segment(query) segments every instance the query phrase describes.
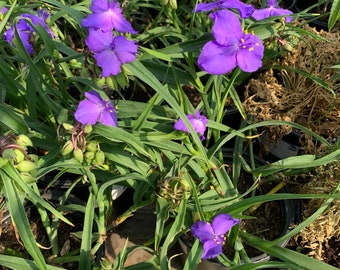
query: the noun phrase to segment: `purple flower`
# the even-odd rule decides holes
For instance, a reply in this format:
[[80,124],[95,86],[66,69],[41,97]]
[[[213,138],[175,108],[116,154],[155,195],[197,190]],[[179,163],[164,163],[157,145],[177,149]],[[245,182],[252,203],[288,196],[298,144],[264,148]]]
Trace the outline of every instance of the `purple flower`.
[[[17,31],[20,38],[26,50],[30,54],[34,53],[32,42],[31,44],[32,37],[35,31],[28,21],[29,19],[31,22],[31,24],[35,26],[40,25],[48,32],[51,37],[55,37],[52,31],[46,24],[46,20],[49,16],[49,13],[43,9],[38,10],[38,16],[29,13],[21,14],[20,18],[16,26]],[[9,44],[14,45],[13,40],[15,36],[15,28],[13,24],[3,35],[3,37]]]
[[248,72],[253,72],[262,66],[262,59],[264,52],[264,47],[260,38],[253,34],[251,34],[242,31],[241,23],[235,14],[228,10],[221,10],[210,15],[214,21],[212,32],[215,39],[205,44],[198,59],[199,66],[209,74],[224,74],[232,70],[237,66],[243,71]]
[[196,12],[206,11],[210,11],[214,9],[237,9],[239,13],[241,18],[246,18],[250,16],[254,11],[255,10],[253,6],[249,4],[244,3],[239,0],[217,0],[216,2],[208,3],[199,3],[196,8]]
[[128,32],[133,34],[137,33],[132,27],[129,21],[126,20],[123,15],[119,3],[114,0],[93,0],[90,8],[93,13],[89,14],[87,18],[83,19],[82,24],[83,27],[99,29],[105,32],[110,31],[114,29],[120,32]]
[[[205,139],[204,135],[205,129],[206,131],[206,126],[208,122],[207,118],[204,116],[202,114],[201,116],[199,111],[197,111],[194,115],[188,114],[187,117],[188,119],[195,131],[196,132],[200,135],[200,139],[203,140]],[[183,131],[187,133],[191,133],[190,132],[184,123],[182,119],[179,119],[174,125],[174,129],[177,130]]]
[[94,90],[85,93],[86,99],[80,102],[76,111],[74,115],[77,121],[83,124],[90,124],[92,125],[98,122],[98,120],[104,125],[112,126],[117,127],[117,119],[116,112],[114,106],[111,101],[102,99],[98,92]]
[[[268,0],[267,3],[267,8],[256,10],[255,10],[251,16],[255,19],[258,20],[262,20],[269,17],[274,16],[283,16],[293,14],[293,12],[287,9],[280,8],[276,0]],[[289,16],[285,19],[288,24],[290,22],[294,19],[290,16]]]
[[217,257],[218,255],[222,253],[222,248],[225,241],[225,235],[234,225],[239,224],[239,220],[234,218],[229,214],[220,214],[215,216],[210,224],[204,221],[197,221],[191,226],[191,231],[194,237],[198,238],[203,245],[204,251],[202,255],[202,259],[209,259]]
[[135,41],[131,41],[127,40],[124,36],[113,36],[111,32],[104,32],[100,30],[96,30],[92,28],[89,29],[89,34],[85,42],[86,44],[93,53],[97,63],[102,69],[102,76],[105,77],[112,75],[118,75],[121,70],[121,65],[127,63],[132,62],[136,57],[138,46]]

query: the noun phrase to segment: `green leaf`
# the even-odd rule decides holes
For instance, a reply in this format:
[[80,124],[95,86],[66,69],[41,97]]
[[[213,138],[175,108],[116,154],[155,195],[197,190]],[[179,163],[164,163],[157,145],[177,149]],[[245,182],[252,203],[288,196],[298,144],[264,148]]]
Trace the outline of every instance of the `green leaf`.
[[28,132],[28,128],[22,117],[11,109],[8,105],[0,104],[0,124],[16,133],[17,134],[25,134]]
[[306,269],[331,270],[339,269],[320,261],[315,259],[307,256],[303,254],[278,246],[267,246],[270,242],[249,234],[245,232],[240,232],[241,237],[249,244],[270,255],[280,259],[283,261],[293,263],[298,266],[303,267]]
[[340,20],[340,0],[333,0],[333,1],[328,22],[328,30],[330,31],[334,26],[336,22]]
[[[40,270],[40,269],[34,261],[26,259],[13,256],[6,255],[0,254],[0,265],[13,269],[25,269],[36,270]],[[46,268],[48,270],[60,270],[65,268],[60,268],[55,266],[47,265]]]

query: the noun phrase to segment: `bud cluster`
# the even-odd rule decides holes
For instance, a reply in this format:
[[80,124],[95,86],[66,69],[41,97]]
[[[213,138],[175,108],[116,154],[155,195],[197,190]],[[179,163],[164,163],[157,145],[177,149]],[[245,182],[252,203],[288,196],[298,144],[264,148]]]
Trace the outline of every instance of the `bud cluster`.
[[86,142],[86,136],[92,132],[92,126],[88,124],[83,126],[77,125],[72,129],[72,138],[66,141],[61,150],[61,154],[65,157],[69,157],[73,156],[76,160],[85,165],[94,166],[100,166],[101,168],[108,169],[108,165],[105,162],[105,156],[104,152],[100,149],[100,145],[98,141],[94,140]]
[[36,181],[36,175],[38,166],[37,164],[38,160],[38,156],[33,154],[28,154],[27,150],[29,146],[33,146],[32,142],[28,136],[22,134],[17,136],[11,135],[5,136],[0,139],[0,167],[4,165],[9,161],[13,162],[14,167],[16,168],[21,175],[22,179],[27,183],[32,183]]

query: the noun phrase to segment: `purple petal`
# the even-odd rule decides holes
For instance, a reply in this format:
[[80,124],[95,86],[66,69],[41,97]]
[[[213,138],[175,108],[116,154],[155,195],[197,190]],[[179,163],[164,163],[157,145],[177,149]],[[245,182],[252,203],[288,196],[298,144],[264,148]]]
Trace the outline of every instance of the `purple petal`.
[[117,125],[117,118],[115,109],[112,105],[108,105],[102,113],[100,117],[100,122],[104,125],[112,126],[116,127]]
[[211,14],[210,16],[214,20],[214,24],[212,28],[212,32],[214,37],[215,37],[217,43],[221,45],[232,42],[238,42],[241,38],[243,35],[243,33],[240,21],[238,17],[232,12],[228,10],[222,10]]
[[[271,16],[282,16],[289,15],[293,14],[293,12],[287,9],[277,8],[276,8],[272,10]],[[285,19],[285,21],[288,23],[292,22],[293,18],[294,17],[288,16]]]
[[218,44],[218,43],[214,41],[209,41],[211,42],[206,43],[203,48],[201,53],[198,59],[198,65],[205,71],[210,74],[218,75],[219,74],[224,74],[232,70],[236,67],[236,55],[238,48],[238,44],[231,44],[226,46],[222,46]]
[[220,8],[230,8],[238,10],[239,13],[241,18],[244,18],[242,19],[249,17],[254,11],[255,10],[253,6],[249,4],[246,4],[238,0],[224,0],[226,1],[221,1],[223,2]]
[[176,130],[183,131],[187,133],[190,133],[188,129],[184,123],[182,119],[178,119],[176,123],[174,125],[174,129]]
[[112,32],[105,32],[91,28],[89,30],[89,34],[85,41],[85,42],[89,49],[93,52],[99,52],[110,49],[113,38]]
[[122,13],[122,10],[117,2],[113,1],[98,0],[93,2],[91,9],[94,13],[90,14],[86,18],[82,20],[82,27],[95,28],[100,29],[105,32],[110,31],[114,29],[120,32],[128,32],[133,34],[137,33],[132,27],[130,22],[125,19]]
[[222,1],[215,1],[217,2],[207,3],[201,3],[197,4],[196,8],[196,12],[205,12],[210,11],[219,7],[222,3]]
[[212,240],[204,242],[203,247],[204,253],[203,251],[202,258],[203,259],[211,259],[216,257],[220,254],[222,253],[222,248],[223,244],[217,244],[216,241]]
[[239,223],[239,220],[237,219],[231,218],[233,217],[229,214],[219,214],[214,217],[211,223],[211,227],[213,228],[215,236],[216,235],[224,235],[235,225]]
[[93,90],[89,92],[85,92],[85,96],[86,98],[87,99],[93,103],[98,104],[96,105],[101,106],[105,105],[105,101],[103,100],[98,92],[94,90]]
[[138,49],[138,45],[133,41],[128,40],[123,36],[118,36],[113,39],[113,45],[114,51],[117,57],[122,64],[134,61],[136,57],[136,54]]
[[[261,20],[268,18],[272,16],[284,16],[293,14],[293,12],[287,9],[278,8],[271,6],[270,6],[267,8],[256,10],[254,12],[251,16],[258,21]],[[290,16],[289,16],[285,19],[288,24],[290,22],[294,19]]]
[[237,55],[237,64],[240,68],[242,71],[249,72],[253,72],[260,68],[262,65],[262,59],[264,52],[264,47],[261,40],[256,36],[252,34],[246,34],[244,37],[244,41],[245,42],[241,43],[241,48]]
[[79,104],[77,109],[74,115],[76,120],[81,123],[84,124],[96,124],[99,119],[102,109],[99,105],[88,100],[84,100],[79,103]]
[[111,75],[115,76],[119,74],[121,70],[121,64],[116,55],[114,51],[110,50],[106,50],[95,54],[94,57],[96,59],[97,65],[101,67],[102,69],[102,75],[103,77],[107,77]]
[[191,227],[191,231],[194,237],[198,238],[202,243],[205,243],[206,241],[213,240],[214,238],[214,232],[212,226],[208,223],[204,221],[196,221]]
[[207,118],[204,116],[202,114],[201,116],[199,111],[197,111],[195,115],[188,115],[188,118],[195,131],[201,135],[203,135],[206,129],[207,122]]

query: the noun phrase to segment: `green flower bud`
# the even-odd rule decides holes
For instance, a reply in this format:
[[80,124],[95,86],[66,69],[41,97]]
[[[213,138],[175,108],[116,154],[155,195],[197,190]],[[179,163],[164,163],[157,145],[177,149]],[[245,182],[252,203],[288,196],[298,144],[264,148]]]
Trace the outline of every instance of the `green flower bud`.
[[87,151],[91,152],[95,152],[99,149],[99,145],[97,141],[91,141],[87,143],[86,147]]
[[173,9],[177,9],[177,0],[169,0],[170,7]]
[[62,157],[63,155],[64,157],[70,154],[74,149],[73,145],[71,140],[68,140],[63,146],[61,150]]
[[33,170],[37,168],[37,165],[36,164],[32,162],[27,160],[24,160],[22,161],[15,166],[20,172],[28,172]]
[[101,89],[105,84],[105,79],[106,81],[105,77],[101,77],[103,78],[96,79],[95,82]]
[[90,164],[91,164],[95,157],[95,153],[93,152],[85,152],[84,156],[87,163]]
[[74,68],[80,68],[78,69],[82,68],[82,63],[81,63],[75,59],[71,59],[69,62],[69,65]]
[[20,174],[22,179],[23,179],[25,183],[30,184],[32,184],[36,182],[36,178],[29,173],[28,172],[24,172]]
[[73,154],[74,158],[80,162],[81,163],[83,163],[84,157],[82,150],[79,148],[73,150]]
[[64,108],[63,108],[58,115],[57,119],[58,123],[65,123],[67,121],[68,117],[68,110]]
[[105,155],[103,151],[99,150],[100,151],[97,151],[95,155],[95,159],[96,163],[100,165],[104,164],[105,160]]
[[23,152],[18,149],[13,149],[16,155],[16,157],[14,159],[16,163],[19,163],[25,159],[25,156]]
[[83,129],[86,135],[87,134],[88,134],[92,132],[92,125],[88,124],[86,124]]
[[15,159],[17,155],[16,151],[12,148],[9,148],[5,149],[2,153],[2,157],[9,160],[14,159]]
[[17,135],[16,141],[18,145],[26,149],[28,145],[29,146],[33,146],[33,144],[31,140],[28,136],[22,134],[18,136]]
[[73,125],[66,123],[62,123],[63,128],[68,131],[72,131],[73,127]]

